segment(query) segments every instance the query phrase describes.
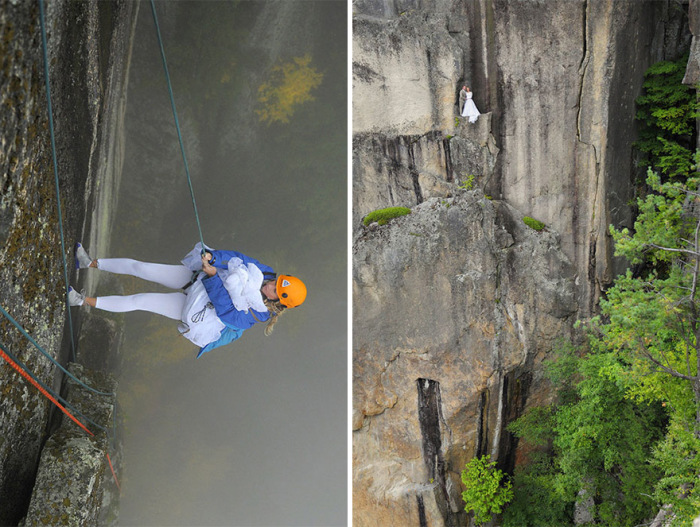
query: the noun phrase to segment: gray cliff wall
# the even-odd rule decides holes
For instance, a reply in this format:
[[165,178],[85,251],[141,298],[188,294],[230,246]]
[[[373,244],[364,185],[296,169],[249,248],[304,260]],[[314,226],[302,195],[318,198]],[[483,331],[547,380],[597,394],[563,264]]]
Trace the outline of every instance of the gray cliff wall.
[[[634,98],[639,95],[645,69],[658,60],[677,57],[690,43],[686,16],[676,2],[592,2],[571,0],[539,2],[501,0],[445,1],[434,5],[418,2],[354,2],[353,38],[354,222],[378,206],[415,204],[428,197],[448,194],[445,186],[433,180],[461,182],[472,173],[486,194],[502,199],[561,233],[563,249],[577,267],[581,315],[589,314],[602,288],[620,268],[613,262],[607,228],[610,223],[623,224],[630,222],[629,201],[633,196],[630,181],[634,176],[631,144],[635,137]],[[489,131],[493,141],[480,140],[471,144],[468,157],[480,159],[462,171],[450,168],[465,162],[464,150],[454,153],[450,139],[470,124],[455,120],[458,88],[463,84],[471,85],[479,111],[491,114]],[[422,142],[443,156],[440,168],[411,166],[411,145]],[[378,141],[397,144],[397,148],[364,147]],[[394,153],[409,149],[404,159]]]
[[[427,525],[463,525],[459,471],[473,455],[490,454],[512,469],[514,462],[509,436],[503,427],[520,412],[528,397],[544,399],[547,394],[535,366],[551,348],[556,338],[567,335],[577,309],[574,292],[574,268],[560,249],[557,234],[534,231],[522,223],[520,213],[504,202],[488,200],[478,191],[458,191],[455,197],[446,199],[431,198],[414,208],[411,214],[394,220],[387,226],[364,229],[355,236],[353,252],[353,279],[354,323],[353,339],[354,525],[419,525],[419,510],[428,520]],[[434,394],[432,403],[422,403],[426,388]]]
[[[70,346],[66,328],[65,293],[44,78],[38,2],[0,1],[0,59],[3,63],[0,78],[0,169],[0,303],[52,357],[67,363]],[[109,190],[118,184],[122,150],[117,132],[123,106],[132,28],[139,4],[116,0],[103,2],[47,2],[46,11],[51,86],[64,230],[70,263],[73,242],[88,234],[93,224],[103,222],[105,210],[113,198]],[[16,525],[27,512],[42,449],[53,428],[54,407],[2,360],[0,374],[0,525]],[[23,338],[3,317],[0,323],[1,347],[16,356],[44,383],[57,391],[61,386],[61,377],[54,366]],[[77,335],[81,320],[75,319]]]
[[[464,525],[459,474],[468,458],[489,453],[508,471],[526,455],[504,428],[528,406],[547,401],[548,388],[541,380],[541,363],[559,337],[569,335],[574,320],[592,315],[601,291],[625,265],[613,257],[608,224],[629,225],[636,173],[632,143],[635,138],[634,99],[640,94],[644,71],[655,61],[678,58],[689,46],[691,37],[683,4],[663,1],[591,1],[445,0],[441,2],[357,0],[353,3],[353,317],[353,487],[355,525]],[[400,205],[414,208],[412,214],[382,227],[363,228],[361,218],[374,209]],[[470,85],[482,115],[475,125],[457,117],[457,92],[462,84]],[[522,217],[531,216],[548,225],[540,234],[524,226]]]

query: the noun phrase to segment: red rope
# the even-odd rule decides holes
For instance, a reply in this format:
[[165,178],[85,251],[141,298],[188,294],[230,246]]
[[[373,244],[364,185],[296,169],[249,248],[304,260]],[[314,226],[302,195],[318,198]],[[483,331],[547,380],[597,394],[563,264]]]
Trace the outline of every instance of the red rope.
[[[42,387],[24,370],[14,361],[10,358],[2,348],[0,348],[0,356],[5,359],[8,363],[12,367],[34,386],[45,396],[52,402],[65,414],[91,436],[95,435],[89,430],[79,421],[64,407],[51,395]],[[109,454],[105,452],[112,474],[118,489],[121,493],[121,488],[112,464]]]
[[116,484],[120,492],[121,492],[121,488],[115,472],[109,455],[106,451],[106,456],[112,473]]
[[95,435],[91,432],[67,410],[51,395],[42,387],[24,370],[8,356],[4,350],[0,347],[0,355],[21,375],[33,385],[45,396],[52,402],[65,414],[90,435],[93,436]]

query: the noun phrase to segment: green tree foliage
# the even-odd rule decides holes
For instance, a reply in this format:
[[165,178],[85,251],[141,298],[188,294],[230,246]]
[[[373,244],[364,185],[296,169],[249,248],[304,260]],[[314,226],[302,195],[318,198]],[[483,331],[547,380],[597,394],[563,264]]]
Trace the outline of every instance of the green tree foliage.
[[634,526],[651,517],[661,505],[672,505],[675,525],[689,525],[700,512],[700,492],[695,488],[700,472],[700,383],[698,355],[700,325],[697,289],[700,278],[700,195],[695,174],[685,182],[669,181],[662,183],[658,175],[650,171],[647,183],[652,192],[638,202],[639,214],[633,230],[611,228],[617,255],[623,255],[633,264],[645,264],[637,274],[629,271],[617,279],[600,304],[601,315],[588,324],[590,340],[586,353],[564,345],[547,364],[547,375],[558,390],[556,402],[550,407],[533,409],[509,428],[528,445],[541,448],[532,464],[514,474],[514,501],[504,514],[504,525],[511,526],[571,524],[571,512],[579,491],[583,489],[594,497],[595,521],[610,526]]
[[633,263],[648,261],[655,266],[643,276],[636,276],[630,271],[618,278],[601,304],[601,312],[607,323],[593,321],[602,342],[610,349],[614,350],[630,364],[630,371],[638,381],[633,393],[642,399],[671,401],[671,393],[676,393],[678,388],[663,396],[648,378],[661,372],[692,389],[694,407],[688,419],[700,438],[700,378],[698,374],[698,346],[700,342],[700,325],[697,289],[700,276],[700,219],[698,215],[698,177],[691,177],[684,183],[661,183],[657,175],[649,172],[648,184],[656,192],[638,201],[640,212],[632,233],[627,229],[610,229],[616,244],[615,254],[625,256]]
[[495,468],[496,463],[490,461],[490,455],[473,458],[468,462],[461,474],[461,479],[467,489],[462,493],[462,498],[465,503],[465,511],[474,511],[474,520],[476,524],[480,525],[490,520],[493,514],[498,514],[502,512],[502,508],[512,497],[512,487],[509,481],[503,481],[504,475],[502,471]]
[[560,527],[573,524],[573,502],[563,497],[556,491],[554,475],[556,471],[553,457],[543,452],[539,452],[530,456],[529,462],[525,465],[516,467],[513,479],[514,498],[503,512],[503,527]]
[[576,350],[565,345],[545,367],[558,397],[550,407],[532,409],[509,427],[532,450],[529,464],[514,473],[514,498],[504,515],[504,526],[572,525],[575,500],[582,490],[593,497],[594,519],[598,525],[629,526],[648,523],[661,506],[671,506],[674,525],[690,526],[700,511],[700,489],[696,488],[700,472],[700,305],[697,298],[700,279],[700,200],[697,155],[692,155],[697,107],[694,90],[681,84],[687,56],[679,61],[658,63],[647,71],[643,96],[637,100],[642,128],[637,146],[648,155],[648,194],[638,200],[638,215],[633,229],[611,229],[616,255],[625,257],[635,268],[618,277],[600,304],[600,315],[586,324],[589,340],[587,348]]
[[693,519],[700,514],[700,490],[697,485],[698,474],[700,474],[700,441],[688,428],[681,419],[674,418],[665,439],[655,449],[652,463],[661,476],[655,487],[655,497],[662,503],[671,505],[673,511],[676,516],[675,525],[688,526],[692,525]]
[[687,55],[676,61],[662,61],[651,66],[645,74],[645,81],[643,85],[644,94],[636,99],[637,109],[636,117],[641,123],[638,140],[635,145],[647,155],[647,164],[667,177],[672,178],[688,175],[692,161],[692,143],[698,107],[694,88],[682,84],[688,57]]
[[581,490],[594,498],[594,517],[597,522],[610,526],[633,526],[654,513],[656,501],[645,495],[653,485],[655,471],[648,464],[653,444],[660,436],[661,425],[659,409],[627,398],[624,386],[612,379],[609,374],[622,366],[613,353],[595,352],[580,356],[572,346],[565,345],[555,352],[556,359],[548,363],[547,372],[552,384],[559,387],[557,400],[553,407],[532,409],[509,428],[530,445],[545,449],[535,456],[535,461],[514,475],[515,496],[513,502],[504,515],[504,526],[550,526],[571,524],[574,505]]
[[633,231],[610,229],[616,242],[616,254],[624,255],[632,262],[652,262],[652,269],[640,277],[628,272],[618,279],[601,305],[602,319],[593,322],[600,343],[613,351],[628,365],[623,373],[629,395],[639,400],[660,401],[670,411],[670,425],[664,439],[655,449],[653,463],[662,476],[656,484],[655,496],[663,503],[672,505],[678,525],[687,525],[700,511],[700,501],[696,484],[700,471],[700,387],[699,364],[700,326],[697,283],[700,278],[700,227],[698,178],[696,173],[685,182],[661,182],[657,175],[650,172],[648,182],[654,193],[639,201],[640,213]]

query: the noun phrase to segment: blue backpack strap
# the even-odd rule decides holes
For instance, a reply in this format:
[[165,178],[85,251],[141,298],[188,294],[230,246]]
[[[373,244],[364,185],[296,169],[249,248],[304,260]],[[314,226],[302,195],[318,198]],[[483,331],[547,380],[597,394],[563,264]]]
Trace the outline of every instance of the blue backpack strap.
[[221,335],[219,339],[213,342],[208,344],[200,349],[196,357],[197,358],[201,357],[201,355],[214,349],[225,345],[238,339],[242,334],[244,330],[227,326],[222,331]]

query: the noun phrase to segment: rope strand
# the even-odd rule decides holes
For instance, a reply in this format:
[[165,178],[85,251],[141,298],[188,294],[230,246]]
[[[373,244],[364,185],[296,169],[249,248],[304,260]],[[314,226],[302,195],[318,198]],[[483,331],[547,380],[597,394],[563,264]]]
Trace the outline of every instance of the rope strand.
[[73,325],[69,301],[69,284],[63,226],[58,169],[52,107],[49,77],[49,71],[47,51],[47,44],[45,23],[44,4],[43,0],[39,0],[40,16],[45,84],[46,90],[50,135],[55,181],[56,197],[61,245],[61,252],[63,259],[63,270],[65,285],[65,302],[68,315],[69,328],[71,341],[71,348],[73,361],[76,362],[76,349],[73,331]]
[[37,380],[22,368],[0,347],[0,356],[7,361],[9,365],[13,367],[17,372],[34,386],[66,415],[91,436],[95,435],[89,430],[50,394],[49,394],[47,390],[41,386]]
[[116,397],[116,394],[111,392],[102,392],[95,389],[82,382],[71,373],[39,345],[9,313],[0,305],[0,313],[4,315],[22,334],[32,344],[47,358],[56,366],[77,383],[90,391],[98,395],[111,396]]
[[187,178],[192,203],[194,210],[196,222],[202,247],[202,254],[206,253],[204,247],[205,247],[197,208],[185,151],[173,94],[171,82],[169,74],[163,45],[155,7],[154,0],[150,1],[159,46],[170,98],[174,119]]

